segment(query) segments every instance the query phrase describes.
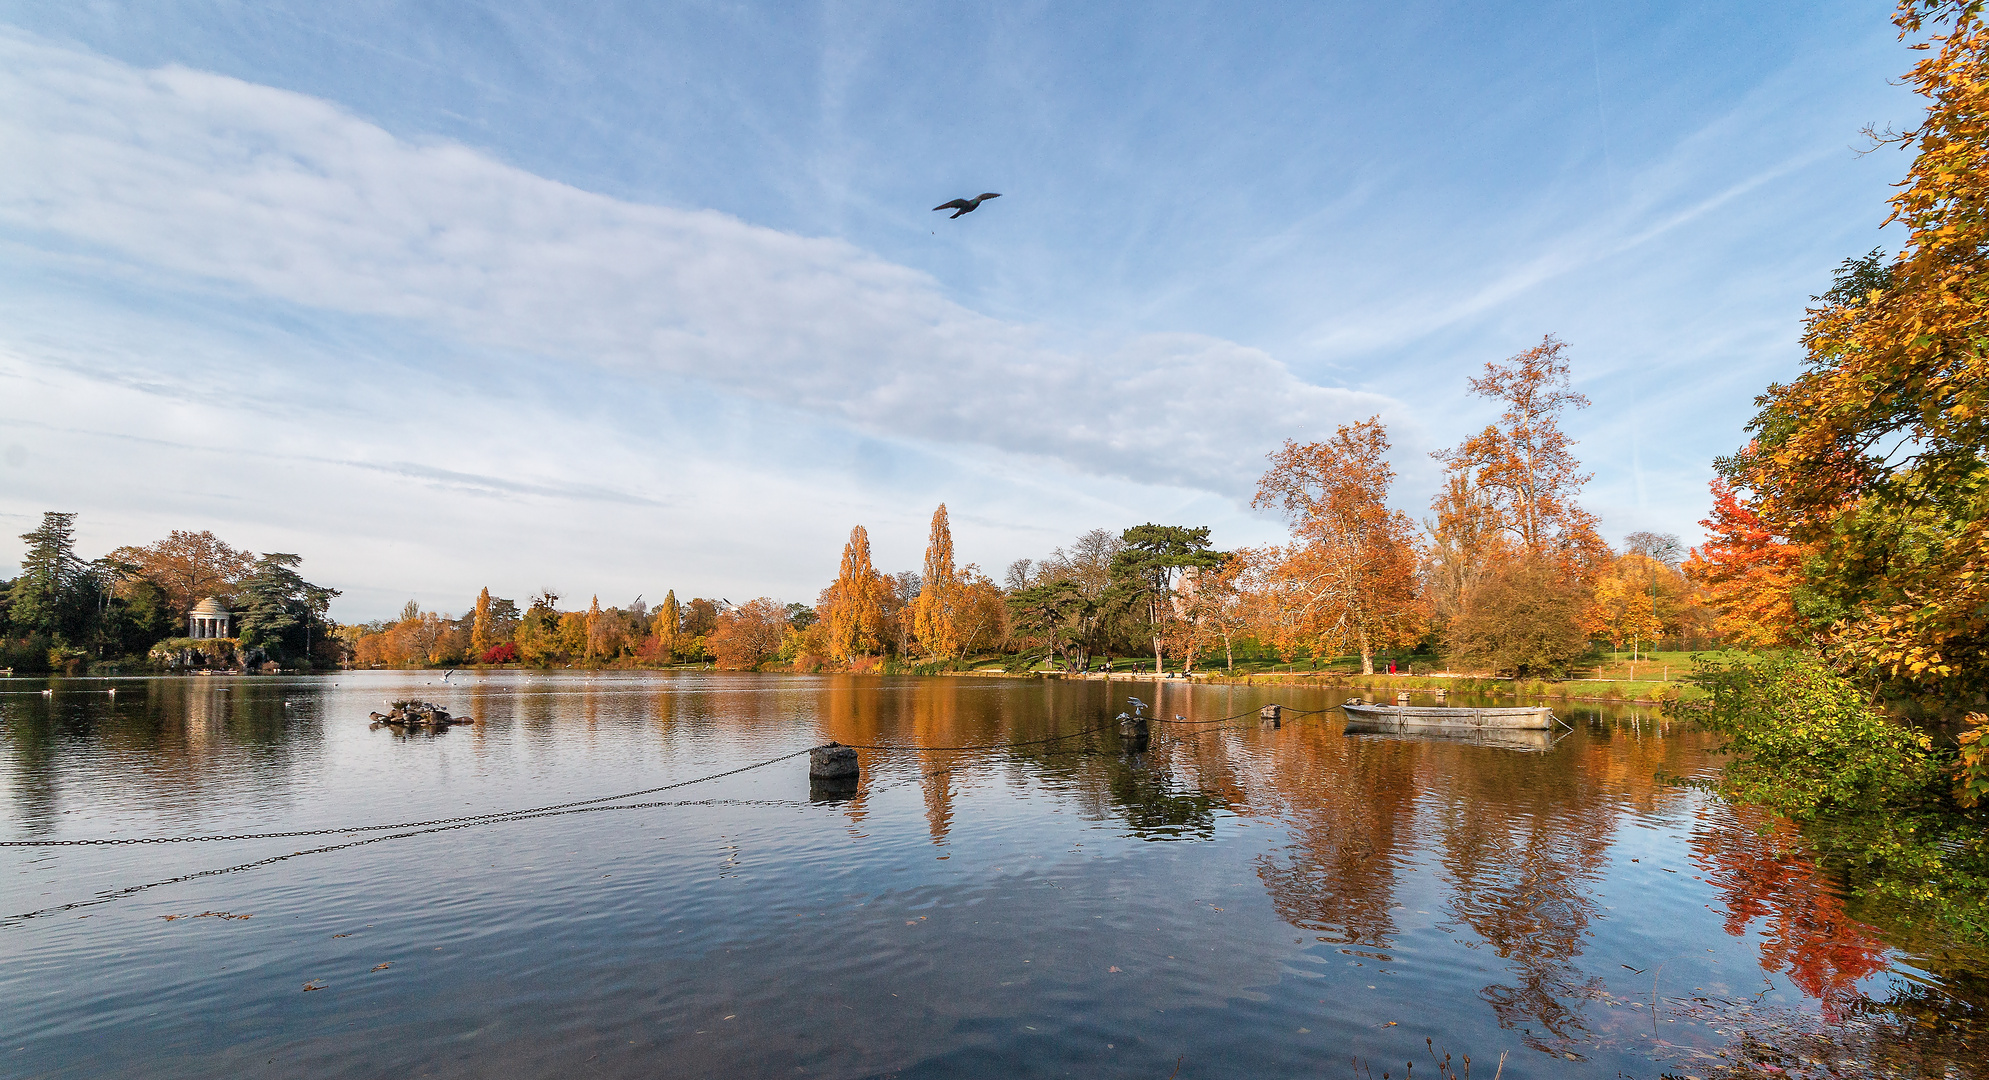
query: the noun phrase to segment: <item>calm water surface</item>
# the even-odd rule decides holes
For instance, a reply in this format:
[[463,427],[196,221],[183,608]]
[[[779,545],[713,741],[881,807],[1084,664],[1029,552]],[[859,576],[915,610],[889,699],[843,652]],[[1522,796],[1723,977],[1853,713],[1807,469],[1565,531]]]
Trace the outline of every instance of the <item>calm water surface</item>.
[[[0,681],[0,840],[77,839],[348,829],[569,803],[696,779],[832,740],[873,746],[854,794],[810,792],[804,759],[559,814],[404,836],[393,831],[206,843],[0,848],[0,1074],[11,1076],[1129,1076],[1190,1078],[1344,1075],[1355,1055],[1381,1070],[1427,1059],[1426,1038],[1488,1075],[1503,1050],[1508,1077],[1704,1074],[1751,1017],[1830,1026],[1868,995],[1965,993],[1858,921],[1780,829],[1657,777],[1716,771],[1710,736],[1658,723],[1647,710],[1568,711],[1576,727],[1545,752],[1346,734],[1334,690],[998,680],[676,674],[367,673],[322,677]],[[1192,721],[1216,720],[1274,700],[1318,715],[1158,728],[1144,754],[1096,727],[1131,694]],[[414,695],[484,721],[428,736],[369,727],[368,713]],[[1066,736],[1065,741],[970,752],[921,749]]]

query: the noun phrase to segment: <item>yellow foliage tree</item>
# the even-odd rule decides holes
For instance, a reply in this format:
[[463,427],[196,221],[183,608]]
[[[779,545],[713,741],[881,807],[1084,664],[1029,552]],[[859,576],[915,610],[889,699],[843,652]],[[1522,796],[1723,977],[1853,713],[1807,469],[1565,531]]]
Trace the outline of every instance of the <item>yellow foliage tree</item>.
[[932,518],[920,591],[915,603],[914,632],[929,655],[949,659],[959,654],[959,645],[957,625],[961,604],[961,589],[954,563],[954,551],[946,505],[941,503]]
[[1593,587],[1590,604],[1585,614],[1584,629],[1592,635],[1601,635],[1611,642],[1612,648],[1619,651],[1626,640],[1638,646],[1659,636],[1663,628],[1650,596],[1643,589],[1633,567],[1624,567],[1621,562],[1642,557],[1626,555],[1623,560],[1598,577]]
[[1905,83],[1926,100],[1927,110],[1918,126],[1877,139],[1917,151],[1888,218],[1906,226],[1906,244],[1889,263],[1878,252],[1847,262],[1806,320],[1806,370],[1791,383],[1769,386],[1751,425],[1755,441],[1719,465],[1725,478],[1751,495],[1748,507],[1765,532],[1792,545],[1814,545],[1800,581],[1810,622],[1830,621],[1823,641],[1841,661],[1958,699],[1989,687],[1989,131],[1989,29],[1980,0],[1905,0],[1894,13],[1902,38],[1927,33]]
[[667,592],[664,600],[656,609],[650,624],[650,632],[654,640],[653,657],[662,662],[669,662],[677,651],[682,615],[681,609],[672,589]]
[[598,600],[598,593],[591,597],[590,606],[585,617],[585,633],[584,658],[591,662],[601,650],[603,632],[605,628],[602,609]]
[[874,654],[880,649],[883,622],[884,580],[873,567],[867,531],[859,524],[853,528],[843,554],[839,576],[830,587],[824,617],[832,656],[840,662]]
[[484,587],[481,591],[474,608],[471,636],[472,660],[480,660],[487,650],[497,644],[492,638],[490,619],[490,613],[492,602],[488,587]]

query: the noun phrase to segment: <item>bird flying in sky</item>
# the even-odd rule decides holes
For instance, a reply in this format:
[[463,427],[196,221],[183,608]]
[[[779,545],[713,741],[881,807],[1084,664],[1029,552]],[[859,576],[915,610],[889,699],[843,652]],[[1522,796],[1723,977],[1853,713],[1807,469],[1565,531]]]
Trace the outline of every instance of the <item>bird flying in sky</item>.
[[984,193],[971,199],[957,198],[933,208],[934,211],[949,209],[956,209],[949,219],[956,218],[977,209],[982,202],[989,199],[1000,197],[1000,193]]

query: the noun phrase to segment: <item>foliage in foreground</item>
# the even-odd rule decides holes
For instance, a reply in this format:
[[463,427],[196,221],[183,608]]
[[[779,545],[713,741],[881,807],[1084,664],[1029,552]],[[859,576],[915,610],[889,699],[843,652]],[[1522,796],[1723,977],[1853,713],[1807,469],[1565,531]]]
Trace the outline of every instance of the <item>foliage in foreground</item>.
[[1989,402],[1989,145],[1989,32],[1980,0],[1905,0],[1893,20],[1921,57],[1904,81],[1927,102],[1920,124],[1905,132],[1873,133],[1877,142],[1916,150],[1887,219],[1907,228],[1906,246],[1890,261],[1879,251],[1845,263],[1805,319],[1805,367],[1798,379],[1768,387],[1749,426],[1754,441],[1721,463],[1712,541],[1693,567],[1736,638],[1757,643],[1812,643],[1829,649],[1835,661],[1885,679],[1892,696],[1919,698],[1931,711],[1954,716],[1989,689]]
[[[1962,757],[1871,709],[1860,689],[1810,654],[1780,653],[1702,662],[1693,679],[1707,694],[1677,709],[1730,740],[1724,749],[1733,756],[1720,785],[1724,794],[1787,815],[1860,898],[1897,906],[1941,935],[1980,943],[1989,940],[1989,811],[1967,795],[1989,780],[1983,754]],[[1977,746],[1989,720],[1977,715],[1969,746]]]

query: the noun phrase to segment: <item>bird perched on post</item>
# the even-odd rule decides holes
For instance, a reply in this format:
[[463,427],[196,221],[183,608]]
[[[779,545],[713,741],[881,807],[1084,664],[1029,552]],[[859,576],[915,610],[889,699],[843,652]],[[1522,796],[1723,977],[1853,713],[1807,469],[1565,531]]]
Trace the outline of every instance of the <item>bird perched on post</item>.
[[983,201],[994,198],[1001,197],[1000,193],[984,193],[971,199],[957,198],[933,208],[934,211],[949,209],[956,209],[949,219],[956,218],[964,214],[974,211]]

